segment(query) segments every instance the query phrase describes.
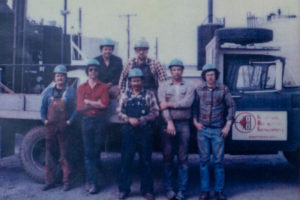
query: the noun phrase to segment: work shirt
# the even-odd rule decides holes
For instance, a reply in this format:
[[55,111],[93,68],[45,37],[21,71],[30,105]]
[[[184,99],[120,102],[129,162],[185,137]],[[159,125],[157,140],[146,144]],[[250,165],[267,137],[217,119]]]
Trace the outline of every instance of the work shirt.
[[171,102],[172,104],[172,108],[165,109],[162,113],[164,118],[166,121],[173,120],[187,120],[191,118],[191,108],[194,98],[194,87],[183,80],[182,80],[180,84],[177,85],[173,84],[173,80],[169,80],[169,81],[162,83],[159,87],[158,92],[158,96],[159,102]]
[[212,88],[209,88],[206,83],[196,89],[196,95],[192,110],[193,112],[193,116],[198,118],[197,119],[200,123],[207,127],[216,128],[223,128],[225,124],[225,120],[233,120],[235,112],[235,103],[232,98],[228,87],[222,84],[218,83]]
[[[149,90],[142,90],[139,94],[135,94],[130,90],[125,91],[127,92],[122,93],[120,98],[118,107],[117,108],[117,112],[120,119],[126,123],[130,122],[129,121],[129,116],[127,107],[130,103],[130,102],[139,98],[142,102],[145,98],[146,109],[144,110],[147,110],[144,115],[141,115],[141,116],[137,118],[139,119],[141,124],[143,125],[147,123],[149,121],[153,121],[159,114],[159,108],[157,104],[156,98],[153,92]],[[137,104],[137,110],[139,106]]]
[[[40,111],[41,117],[41,118],[43,121],[47,120],[48,109],[51,102],[52,95],[53,93],[53,98],[62,98],[63,96],[67,108],[67,117],[66,121],[68,120],[72,123],[76,115],[76,92],[74,88],[70,88],[68,87],[64,89],[60,90],[56,88],[56,86],[53,87],[51,87],[46,90],[43,97]],[[63,95],[65,91],[65,93],[64,97]]]
[[[109,104],[109,100],[108,89],[106,84],[98,80],[97,80],[96,84],[92,89],[90,86],[88,82],[88,81],[80,85],[77,89],[77,109],[78,111],[84,109],[86,106],[85,102],[84,104],[84,99],[92,100],[93,101],[97,101],[100,99],[102,104],[107,107]],[[105,110],[98,108],[92,108],[83,112],[84,115],[91,116],[96,116],[102,113]]]
[[[133,68],[135,67],[139,68],[143,71],[145,71],[144,67],[149,67],[151,74],[152,72],[151,76],[153,77],[155,85],[151,86],[147,86],[144,88],[150,89],[154,89],[155,92],[157,90],[159,81],[166,81],[167,79],[167,75],[161,64],[157,61],[153,59],[147,58],[145,63],[139,66],[137,63],[137,59],[135,58],[134,58],[130,60],[124,68],[121,74],[119,83],[119,87],[121,91],[121,92],[125,92],[127,79],[129,71]],[[144,77],[144,79],[149,80],[149,77]],[[149,72],[145,75],[150,76]]]
[[118,85],[119,81],[123,66],[122,65],[122,59],[114,55],[111,55],[109,60],[109,64],[107,67],[105,63],[102,55],[99,56],[94,59],[96,59],[98,60],[100,65],[99,68],[99,77],[98,75],[99,80],[105,83],[111,83],[114,85]]

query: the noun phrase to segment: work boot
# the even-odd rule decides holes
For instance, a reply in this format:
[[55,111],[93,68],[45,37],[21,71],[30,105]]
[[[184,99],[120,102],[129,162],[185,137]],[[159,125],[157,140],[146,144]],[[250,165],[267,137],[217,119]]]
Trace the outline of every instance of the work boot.
[[96,194],[98,191],[97,185],[92,183],[86,183],[86,189],[88,193],[92,194]]
[[129,192],[119,192],[118,197],[120,200],[123,200],[127,198],[129,194]]
[[42,187],[42,191],[46,191],[55,187],[55,184],[46,184]]
[[151,193],[146,193],[144,196],[145,199],[148,200],[154,200],[154,195]]
[[178,200],[184,200],[185,198],[184,191],[178,191],[178,192],[175,199]]
[[223,191],[219,191],[214,193],[216,194],[214,195],[216,200],[227,200],[226,196],[224,195]]
[[168,200],[175,200],[176,194],[173,190],[169,190],[166,192],[166,196]]
[[200,197],[199,195],[199,200],[208,200],[209,198],[209,192],[201,192]]
[[69,191],[71,189],[71,185],[69,184],[64,184],[63,187],[63,191]]

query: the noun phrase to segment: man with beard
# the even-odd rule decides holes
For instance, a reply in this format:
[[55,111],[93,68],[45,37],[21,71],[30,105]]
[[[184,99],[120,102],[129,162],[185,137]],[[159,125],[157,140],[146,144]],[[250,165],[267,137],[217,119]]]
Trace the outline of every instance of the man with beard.
[[144,87],[145,89],[149,89],[155,92],[156,93],[159,85],[159,81],[166,81],[167,79],[167,75],[162,66],[159,62],[153,59],[146,57],[148,56],[149,44],[144,38],[141,39],[135,43],[134,48],[136,55],[136,57],[129,60],[129,61],[122,71],[119,83],[119,87],[122,93],[123,92],[124,92],[126,88],[126,83],[129,71],[133,68],[137,68],[141,70],[142,71],[144,76],[143,81]]

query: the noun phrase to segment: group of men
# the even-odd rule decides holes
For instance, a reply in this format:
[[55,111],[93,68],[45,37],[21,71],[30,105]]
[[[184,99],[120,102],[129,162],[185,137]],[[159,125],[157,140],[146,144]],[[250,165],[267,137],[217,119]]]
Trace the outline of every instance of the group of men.
[[[119,57],[112,55],[114,43],[111,39],[105,38],[100,46],[101,55],[87,63],[86,72],[88,80],[77,88],[77,93],[66,85],[67,71],[65,66],[60,65],[55,68],[54,75],[55,86],[46,91],[42,102],[41,115],[46,128],[46,179],[43,191],[55,187],[55,175],[59,151],[63,175],[64,191],[70,190],[72,182],[70,175],[72,171],[67,154],[68,142],[70,138],[68,128],[72,123],[78,111],[81,116],[81,122],[84,151],[84,159],[86,175],[86,188],[89,193],[94,194],[98,192],[97,172],[99,164],[99,149],[100,133],[106,131],[107,119],[104,113],[109,104],[109,98],[116,98],[119,102],[117,109],[118,116],[124,123],[122,128],[121,165],[119,181],[119,199],[126,199],[130,193],[133,163],[136,149],[139,153],[141,176],[141,192],[145,199],[150,200],[154,199],[151,161],[153,136],[153,131],[159,131],[162,139],[162,151],[164,159],[164,183],[167,199],[180,200],[185,199],[185,193],[187,189],[188,175],[188,154],[190,134],[190,120],[197,129],[197,138],[200,158],[201,192],[198,200],[208,200],[210,196],[209,170],[210,148],[212,151],[215,170],[215,180],[214,195],[217,200],[225,200],[224,190],[224,141],[230,129],[234,115],[235,107],[228,88],[217,81],[219,73],[215,66],[207,63],[203,68],[202,75],[203,83],[196,85],[185,81],[182,77],[184,69],[183,61],[174,58],[168,65],[172,79],[168,80],[166,72],[158,61],[148,58],[149,43],[144,39],[139,40],[134,46],[136,57],[128,61],[127,65],[122,66],[122,61]],[[173,160],[177,155],[178,170],[175,174]]]

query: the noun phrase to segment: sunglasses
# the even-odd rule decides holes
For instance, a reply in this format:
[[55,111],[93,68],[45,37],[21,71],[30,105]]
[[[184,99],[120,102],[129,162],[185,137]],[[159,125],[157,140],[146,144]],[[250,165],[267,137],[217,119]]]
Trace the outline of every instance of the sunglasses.
[[89,68],[88,71],[91,72],[98,72],[98,69],[96,68]]

